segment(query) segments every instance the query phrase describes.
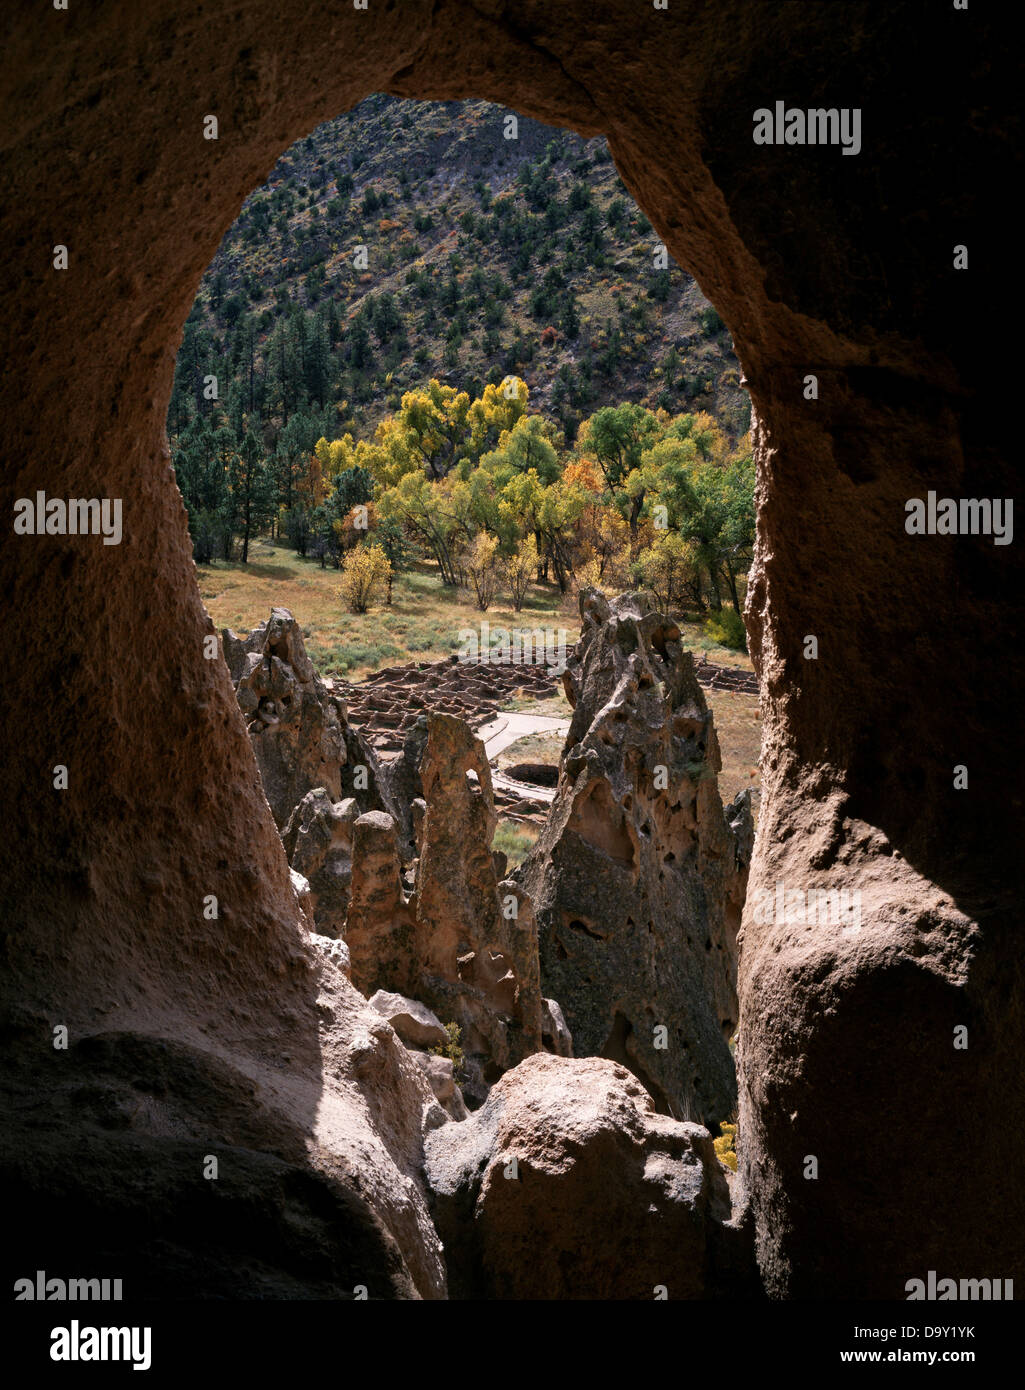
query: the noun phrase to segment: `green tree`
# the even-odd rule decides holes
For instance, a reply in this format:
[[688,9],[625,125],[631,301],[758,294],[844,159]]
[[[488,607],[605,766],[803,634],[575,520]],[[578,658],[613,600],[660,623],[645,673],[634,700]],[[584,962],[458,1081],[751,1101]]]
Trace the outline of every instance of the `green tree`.
[[497,449],[481,458],[481,466],[494,473],[498,485],[502,486],[516,473],[525,473],[534,469],[544,486],[553,482],[561,475],[557,454],[549,437],[551,426],[539,415],[524,415],[519,418],[512,429],[502,432]]
[[394,576],[408,563],[411,556],[411,550],[401,524],[394,516],[379,519],[374,529],[372,537],[373,542],[381,547],[389,562],[390,567],[387,577],[386,605],[391,605]]
[[676,532],[665,532],[649,547],[641,551],[634,565],[634,577],[646,588],[651,590],[662,612],[669,612],[681,603],[686,587],[695,574],[696,566],[693,546]]
[[578,439],[578,451],[594,456],[599,466],[614,500],[619,493],[628,497],[627,515],[632,535],[636,534],[647,489],[638,486],[628,487],[628,479],[639,470],[644,452],[653,444],[659,433],[659,422],[652,412],[637,404],[627,403],[617,407],[606,407],[596,412],[582,425]]

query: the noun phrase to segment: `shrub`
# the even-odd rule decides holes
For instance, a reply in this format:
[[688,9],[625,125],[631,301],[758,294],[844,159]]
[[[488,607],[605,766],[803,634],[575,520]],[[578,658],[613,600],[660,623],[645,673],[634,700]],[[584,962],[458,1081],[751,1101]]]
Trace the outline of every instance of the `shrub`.
[[465,1055],[461,1045],[461,1031],[459,1025],[454,1022],[450,1022],[445,1025],[445,1030],[448,1035],[448,1042],[428,1049],[434,1055],[445,1057],[452,1061],[455,1080],[460,1083],[463,1078],[465,1062]]
[[506,565],[506,575],[512,597],[514,610],[520,612],[530,584],[536,577],[539,559],[535,536],[530,533]]
[[741,651],[746,651],[746,632],[742,616],[733,608],[724,608],[710,615],[703,626],[707,636],[718,645]]
[[736,1174],[738,1163],[735,1143],[737,1128],[735,1123],[722,1122],[720,1126],[720,1136],[714,1139],[713,1146],[717,1157]]
[[474,538],[466,564],[473,588],[477,606],[482,611],[487,611],[496,594],[499,574],[496,558],[498,543],[496,538],[481,532]]

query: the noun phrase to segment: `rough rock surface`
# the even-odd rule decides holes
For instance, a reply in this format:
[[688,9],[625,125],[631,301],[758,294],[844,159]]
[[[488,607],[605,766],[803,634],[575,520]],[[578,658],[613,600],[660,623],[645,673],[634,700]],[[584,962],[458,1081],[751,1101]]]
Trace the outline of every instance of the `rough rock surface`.
[[[544,1046],[537,929],[531,901],[517,882],[499,878],[505,859],[489,849],[496,822],[488,764],[482,744],[464,722],[452,715],[425,715],[422,729],[407,741],[403,787],[425,793],[413,801],[408,822],[417,854],[412,891],[407,893],[402,880],[396,824],[386,814],[371,812],[354,821],[351,896],[343,934],[351,954],[353,982],[366,992],[386,991],[426,1002],[444,1023],[456,1022],[465,1056],[464,1089],[470,1104],[480,1104],[497,1075]],[[549,1034],[553,1050],[569,1045],[557,1027]]]
[[[225,666],[204,656],[205,616],[164,432],[175,354],[200,278],[244,200],[292,142],[374,91],[435,98],[481,97],[586,134],[606,133],[618,168],[673,257],[694,275],[731,330],[755,408],[759,524],[746,619],[762,684],[763,798],[748,901],[780,881],[861,889],[865,903],[860,937],[747,922],[741,967],[742,1174],[755,1208],[765,1269],[775,1294],[903,1298],[910,1249],[927,1268],[1025,1278],[1025,1097],[1018,1082],[1025,987],[1020,951],[1022,795],[1007,732],[1018,728],[1025,648],[988,635],[1022,632],[1022,544],[994,547],[991,536],[907,536],[905,502],[926,495],[1005,499],[1020,486],[1019,422],[995,391],[980,315],[1004,301],[1007,157],[1017,131],[1018,47],[1005,39],[997,6],[855,5],[838,24],[834,6],[674,0],[667,12],[631,0],[413,1],[368,10],[257,0],[232,12],[231,35],[154,0],[118,0],[66,13],[9,0],[3,116],[4,306],[3,516],[34,495],[124,499],[124,538],[6,536],[0,587],[22,630],[36,635],[31,660],[9,662],[3,689],[14,739],[0,765],[3,805],[18,808],[5,833],[3,1014],[26,1022],[25,1047],[0,1052],[11,1105],[36,1106],[49,1089],[53,1026],[180,1040],[237,1068],[272,1066],[299,1096],[291,1107],[293,1134],[308,1138],[326,1082],[294,891]],[[111,1188],[83,1138],[48,1101],[18,1137],[32,1236],[12,1270],[94,1268],[68,1251],[75,1225],[55,1209],[44,1171],[101,1208]],[[863,154],[752,144],[751,111],[787,94],[855,92],[866,113]],[[158,1218],[198,1253],[182,1295],[234,1273],[248,1234],[226,1250],[190,1212],[176,1171],[107,1233],[126,1261]],[[106,1130],[103,1143],[137,1193],[128,1131]],[[829,1181],[803,1181],[794,1158],[827,1142]],[[244,1095],[249,1152],[270,1152],[272,1130]],[[901,1166],[883,1137],[911,1125],[922,1161]],[[985,242],[969,273],[952,270],[951,244]],[[185,1119],[203,1124],[219,1103],[182,1100]],[[200,112],[220,111],[222,139],[200,138]],[[53,241],[69,243],[69,271],[51,270]],[[970,1202],[951,1207],[971,1152]],[[952,1051],[952,1024],[970,1026],[969,1050]],[[69,790],[55,793],[47,769],[69,767]],[[975,1144],[999,1115],[1002,1142]],[[216,893],[221,916],[206,920],[199,904]],[[819,400],[802,398],[806,374],[818,376]],[[805,635],[819,636],[818,660],[804,659]],[[970,765],[967,788],[952,783],[957,763]]]
[[750,812],[745,802],[724,815],[715,777],[721,765],[712,719],[674,622],[655,611],[644,595],[625,595],[611,603],[595,590],[581,594],[582,633],[563,678],[573,712],[550,818],[517,875],[536,904],[543,987],[560,1001],[578,1055],[608,1056],[632,1069],[665,1112],[715,1127],[736,1107],[735,1073],[728,1043],[737,1025],[736,946],[751,837]]
[[[222,647],[259,766],[264,789],[277,825],[283,827],[302,798],[314,788],[323,787],[333,803],[353,795],[362,810],[392,809],[375,753],[356,730],[349,726],[344,701],[330,693],[306,653],[301,630],[289,609],[274,607],[269,618],[241,641],[230,629],[222,632]],[[355,779],[354,768],[363,767],[366,775]]]
[[403,888],[395,821],[383,812],[370,812],[355,821],[353,832],[353,865],[350,902],[345,924],[345,937],[351,956],[354,982],[367,996],[383,988],[407,995],[415,993],[419,977],[415,941],[414,914]]
[[744,1238],[724,1226],[730,1219],[730,1192],[707,1129],[656,1113],[651,1098],[629,1071],[607,1060],[592,1058],[573,1060],[541,1054],[527,1059],[496,1082],[484,1106],[465,1123],[445,1126],[427,1137],[425,1144],[435,1219],[445,1246],[451,1297],[463,1298],[534,1299],[652,1299],[663,1284],[670,1299],[698,1299],[722,1292],[722,1274],[731,1244]]
[[[209,1297],[350,1299],[361,1284],[372,1298],[443,1298],[446,1288],[441,1246],[430,1218],[423,1176],[422,1130],[447,1121],[422,1070],[382,1017],[348,984],[335,942],[314,936],[300,958],[318,1022],[319,1078],[314,1082],[287,1042],[273,1058],[230,1056],[206,1039],[151,1035],[111,1025],[90,1035],[73,1030],[66,1051],[37,1044],[45,1019],[24,1015],[12,1021],[6,1044],[37,1077],[46,1100],[8,1115],[0,1142],[0,1169],[13,1214],[6,1233],[10,1259],[23,1266],[78,1269],[124,1279],[125,1298]],[[32,1140],[43,1104],[51,1139],[42,1155]],[[204,1178],[211,1157],[218,1161],[216,1178]]]
[[292,872],[301,874],[308,886],[309,906],[313,913],[317,931],[326,936],[338,936],[344,924],[348,906],[353,864],[353,841],[354,825],[360,813],[354,797],[335,803],[324,787],[317,787],[308,792],[295,807],[281,836]]
[[563,1057],[573,1057],[572,1037],[559,1004],[554,999],[542,999],[542,1039],[545,1049],[555,1055]]
[[344,940],[331,938],[317,934],[311,934],[311,941],[347,978],[351,978],[351,967],[349,951]]
[[419,853],[419,833],[425,808],[420,770],[427,739],[427,717],[420,713],[404,739],[400,755],[387,765],[385,771],[397,819],[399,842],[404,851],[403,858],[414,857]]
[[316,933],[316,926],[314,912],[314,902],[308,880],[294,869],[290,869],[290,881],[302,916],[302,920],[306,930],[312,933]]

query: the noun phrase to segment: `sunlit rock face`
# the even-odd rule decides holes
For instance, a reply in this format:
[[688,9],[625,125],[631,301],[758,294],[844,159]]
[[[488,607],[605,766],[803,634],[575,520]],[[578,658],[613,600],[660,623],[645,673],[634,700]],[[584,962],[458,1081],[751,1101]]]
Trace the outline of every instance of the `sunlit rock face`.
[[682,1301],[740,1293],[750,1283],[753,1255],[746,1235],[730,1224],[730,1191],[707,1129],[656,1113],[652,1099],[629,1070],[601,1058],[569,1059],[540,1054],[526,1060],[496,1082],[484,1107],[464,1123],[442,1126],[426,1139],[427,1171],[433,1191],[433,1211],[445,1245],[452,1296],[465,1298],[650,1300],[654,1295]]

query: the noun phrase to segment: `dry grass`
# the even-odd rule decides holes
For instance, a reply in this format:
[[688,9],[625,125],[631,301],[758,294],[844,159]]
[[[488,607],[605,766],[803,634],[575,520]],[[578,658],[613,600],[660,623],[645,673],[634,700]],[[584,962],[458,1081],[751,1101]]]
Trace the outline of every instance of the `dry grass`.
[[753,809],[757,812],[760,790],[759,763],[761,739],[761,723],[758,712],[758,700],[754,696],[724,691],[706,690],[704,694],[713,713],[723,764],[719,779],[719,791],[725,805],[743,788],[753,788]]
[[[395,579],[392,606],[377,601],[366,615],[350,614],[341,596],[339,571],[302,559],[288,548],[262,539],[251,547],[249,565],[223,562],[196,568],[200,593],[216,627],[230,627],[242,635],[266,619],[272,606],[288,607],[302,626],[309,652],[323,674],[335,672],[357,680],[386,665],[439,660],[459,650],[461,629],[476,629],[485,618],[492,627],[565,629],[567,648],[571,649],[580,631],[576,595],[561,595],[555,586],[532,586],[520,614],[501,601],[482,615],[467,591],[441,586],[435,565],[424,561]],[[711,644],[698,623],[681,625],[683,645],[697,653],[707,649],[710,661],[751,670],[750,657]],[[558,709],[535,709],[536,701],[512,706],[539,712],[564,714],[567,706],[560,695]]]
[[540,828],[504,819],[498,822],[492,844],[492,849],[504,852],[507,857],[509,870],[516,867],[526,858],[538,837]]
[[341,596],[339,571],[302,559],[286,548],[262,541],[252,548],[249,565],[221,562],[211,566],[196,566],[200,593],[216,627],[230,627],[242,634],[250,631],[268,616],[272,606],[288,607],[302,627],[309,653],[322,674],[339,673],[357,680],[387,665],[439,660],[460,650],[460,629],[478,629],[485,618],[493,628],[566,628],[569,649],[580,631],[574,607],[553,587],[533,586],[520,614],[499,603],[482,615],[467,592],[442,586],[433,565],[423,563],[396,578],[390,608],[379,598],[365,615],[350,614]]
[[753,671],[753,665],[750,657],[747,653],[722,646],[712,640],[705,632],[702,623],[681,623],[681,645],[694,654],[695,662],[699,662],[702,652],[706,655],[708,661],[714,664],[731,667],[747,671]]
[[568,719],[572,718],[572,709],[560,684],[550,697],[538,698],[531,693],[518,692],[505,702],[501,708],[512,711],[555,718]]
[[[289,608],[302,626],[310,655],[323,673],[337,672],[358,679],[389,664],[443,659],[459,649],[459,629],[478,628],[483,617],[494,627],[564,626],[571,647],[579,633],[574,596],[561,596],[556,588],[534,587],[521,614],[500,605],[481,615],[466,592],[442,587],[433,566],[424,562],[396,579],[391,608],[380,603],[365,615],[350,615],[341,597],[338,571],[299,558],[292,550],[262,540],[252,548],[249,565],[221,563],[196,568],[201,595],[215,625],[246,633],[267,617],[273,605]],[[744,787],[759,788],[758,765],[761,729],[755,697],[727,692],[705,691],[714,714],[723,760],[720,789],[725,803]],[[561,688],[542,700],[527,694],[510,699],[507,708],[568,719],[572,711]],[[710,661],[752,669],[747,655],[708,645]],[[697,653],[708,643],[699,623],[682,625],[683,644]],[[504,761],[547,761],[540,752],[527,751],[525,739],[504,754]]]

